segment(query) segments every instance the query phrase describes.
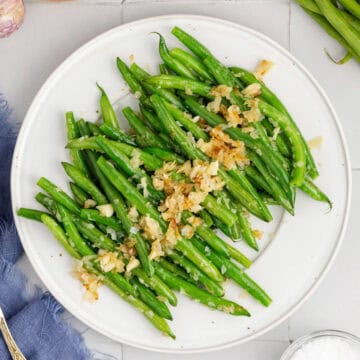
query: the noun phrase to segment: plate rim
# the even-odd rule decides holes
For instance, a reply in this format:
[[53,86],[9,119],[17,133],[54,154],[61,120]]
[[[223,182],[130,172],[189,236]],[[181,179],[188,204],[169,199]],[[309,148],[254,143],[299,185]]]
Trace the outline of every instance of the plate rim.
[[[19,131],[12,159],[10,178],[12,212],[21,243],[28,258],[34,270],[46,287],[50,290],[51,283],[46,276],[37,269],[35,260],[30,256],[31,252],[23,240],[24,234],[20,231],[19,220],[13,199],[17,199],[15,186],[18,158],[27,130],[32,123],[31,117],[49,88],[52,84],[71,64],[83,52],[113,33],[149,22],[168,20],[175,20],[180,17],[195,21],[199,20],[231,27],[258,38],[268,44],[286,57],[304,73],[313,84],[322,97],[332,116],[340,138],[345,160],[344,167],[346,174],[346,197],[345,210],[342,217],[341,229],[338,234],[337,242],[328,260],[312,285],[297,302],[294,306],[272,323],[256,332],[241,339],[229,341],[221,344],[194,349],[174,349],[143,345],[133,341],[125,340],[120,337],[115,336],[103,329],[99,330],[92,322],[76,312],[76,308],[63,305],[65,309],[89,327],[117,342],[145,350],[162,353],[177,354],[197,354],[221,350],[254,340],[282,323],[297,311],[311,296],[316,290],[332,266],[342,244],[347,227],[350,210],[352,190],[352,177],[350,157],[347,143],[341,123],[333,105],[325,92],[317,80],[311,73],[299,60],[280,44],[266,35],[249,27],[231,21],[209,16],[186,14],[182,13],[149,17],[116,26],[96,36],[78,48],[67,57],[51,72],[34,97],[27,111]],[[61,294],[56,294],[55,298],[62,304],[59,299],[66,301]]]

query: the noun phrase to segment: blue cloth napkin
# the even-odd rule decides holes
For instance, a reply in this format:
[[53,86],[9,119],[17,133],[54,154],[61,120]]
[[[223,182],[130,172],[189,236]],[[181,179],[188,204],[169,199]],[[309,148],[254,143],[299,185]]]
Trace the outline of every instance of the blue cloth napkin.
[[[0,304],[14,338],[27,360],[83,360],[90,359],[91,355],[85,346],[82,337],[59,318],[64,309],[49,292],[42,293],[39,289],[29,284],[23,274],[18,270],[14,264],[21,255],[23,250],[14,225],[11,210],[10,187],[10,172],[11,160],[17,132],[17,127],[9,121],[11,113],[6,101],[0,96],[0,152],[1,156],[0,167]],[[11,357],[0,333],[0,360],[11,360]]]

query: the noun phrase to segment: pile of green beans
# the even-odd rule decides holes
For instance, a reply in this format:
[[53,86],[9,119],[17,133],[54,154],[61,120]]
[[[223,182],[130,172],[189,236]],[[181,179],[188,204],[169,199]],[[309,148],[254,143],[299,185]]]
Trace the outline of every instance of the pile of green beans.
[[[133,93],[139,98],[140,112],[126,106],[122,111],[130,126],[131,133],[120,128],[117,113],[104,89],[99,84],[102,124],[93,124],[82,119],[76,120],[72,112],[66,112],[66,131],[71,162],[61,162],[62,166],[70,180],[69,185],[72,196],[45,177],[40,178],[36,184],[43,190],[34,197],[47,211],[24,208],[18,210],[17,215],[44,223],[70,255],[77,259],[87,258],[83,265],[87,271],[101,277],[103,283],[141,312],[159,330],[170,337],[175,338],[167,322],[172,316],[169,306],[177,306],[178,300],[175,292],[180,292],[209,307],[233,315],[250,316],[248,309],[224,297],[223,281],[230,278],[264,306],[269,306],[273,300],[245,271],[253,262],[219,234],[219,230],[233,241],[243,240],[251,251],[259,251],[259,246],[250,223],[249,213],[268,223],[273,218],[267,204],[277,204],[293,215],[297,187],[316,200],[331,204],[329,198],[312,182],[318,173],[310,151],[298,127],[276,95],[252,74],[239,67],[228,68],[215,58],[207,48],[181,29],[175,27],[172,32],[192,53],[179,48],[168,49],[164,38],[159,33],[160,75],[152,76],[134,62],[130,67],[119,58],[115,59],[117,68]],[[129,210],[135,208],[139,216],[150,217],[164,235],[171,224],[163,218],[159,206],[167,196],[165,192],[157,189],[152,181],[152,174],[169,162],[181,164],[188,160],[213,161],[195,143],[200,139],[206,142],[210,140],[209,130],[221,125],[229,137],[244,144],[250,165],[228,169],[220,163],[217,174],[224,184],[224,188],[207,194],[201,203],[201,212],[182,211],[179,221],[184,225],[189,224],[194,213],[202,219],[191,238],[185,238],[180,233],[174,247],[155,260],[151,255],[151,241],[138,225],[140,221],[129,215]],[[260,83],[261,93],[258,106],[263,118],[253,125],[260,136],[252,137],[240,126],[227,128],[224,116],[207,110],[206,104],[213,99],[212,89],[221,84],[232,88],[230,97],[223,100],[224,105],[236,105],[243,111],[247,110],[246,99],[240,91],[253,83]],[[102,270],[97,257],[100,249],[120,254],[126,266],[131,264],[131,259],[120,252],[127,240],[134,240],[136,265],[125,274]],[[174,181],[191,183],[190,178],[175,172],[170,174]],[[276,126],[282,130],[275,141],[273,134]],[[194,117],[200,118],[205,126],[194,121]]]
[[331,60],[338,64],[343,64],[352,58],[353,58],[360,63],[360,3],[355,0],[341,0],[337,1],[327,0],[296,0],[306,13],[310,16],[327,32],[329,36],[333,37],[338,43],[342,45],[347,52],[343,58],[337,61],[333,60],[331,56],[327,53]]

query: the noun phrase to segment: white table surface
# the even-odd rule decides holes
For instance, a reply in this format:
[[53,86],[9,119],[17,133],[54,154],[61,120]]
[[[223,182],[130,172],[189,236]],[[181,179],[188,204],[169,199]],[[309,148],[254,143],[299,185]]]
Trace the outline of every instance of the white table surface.
[[[348,141],[352,162],[353,190],[351,215],[343,246],[331,270],[316,292],[297,313],[278,327],[255,341],[219,352],[201,355],[176,356],[148,352],[116,343],[91,330],[69,315],[65,315],[83,334],[89,347],[101,353],[111,354],[110,358],[120,360],[157,359],[216,359],[271,360],[279,359],[282,353],[291,341],[309,332],[324,329],[341,329],[360,336],[360,288],[359,284],[360,264],[360,227],[357,218],[360,211],[360,117],[358,109],[360,98],[360,65],[352,61],[342,66],[335,65],[324,54],[324,47],[336,56],[342,56],[343,50],[331,39],[292,1],[282,0],[229,0],[225,1],[205,0],[175,0],[171,1],[151,0],[82,0],[58,3],[32,0],[26,2],[27,16],[20,30],[7,39],[0,40],[0,89],[14,110],[14,118],[21,122],[35,94],[52,71],[69,55],[80,46],[98,34],[120,24],[150,16],[179,13],[208,15],[233,21],[264,33],[291,51],[313,74],[324,88],[337,110]],[[35,283],[39,281],[24,255],[19,264]],[[97,358],[109,358],[98,354]]]

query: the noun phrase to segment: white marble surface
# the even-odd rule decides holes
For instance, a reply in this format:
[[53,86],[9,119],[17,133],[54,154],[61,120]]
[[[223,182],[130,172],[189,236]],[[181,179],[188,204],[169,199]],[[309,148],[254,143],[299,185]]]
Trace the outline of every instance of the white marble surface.
[[[150,16],[176,13],[201,14],[227,19],[261,31],[287,48],[302,61],[319,81],[331,99],[339,115],[348,140],[353,169],[353,200],[351,216],[343,247],[331,270],[316,292],[299,311],[283,324],[255,341],[224,351],[201,355],[174,356],[147,352],[118,344],[88,329],[78,321],[67,316],[84,335],[90,348],[111,354],[113,359],[135,360],[142,359],[217,359],[221,357],[231,360],[240,358],[246,360],[277,360],[292,340],[311,331],[330,328],[342,329],[360,335],[360,289],[358,285],[360,242],[360,229],[357,217],[360,211],[360,145],[358,139],[360,135],[360,120],[357,108],[360,91],[360,65],[352,61],[343,66],[337,66],[330,62],[322,50],[326,48],[338,57],[343,53],[342,49],[302,12],[291,0],[240,0],[234,1],[196,0],[175,0],[171,1],[147,0],[85,0],[57,3],[32,0],[26,2],[27,16],[21,29],[8,39],[0,40],[0,93],[4,93],[14,109],[15,117],[21,122],[33,97],[51,72],[70,54],[81,45],[96,35],[119,24]],[[39,281],[24,256],[19,265],[32,277],[33,281]]]

